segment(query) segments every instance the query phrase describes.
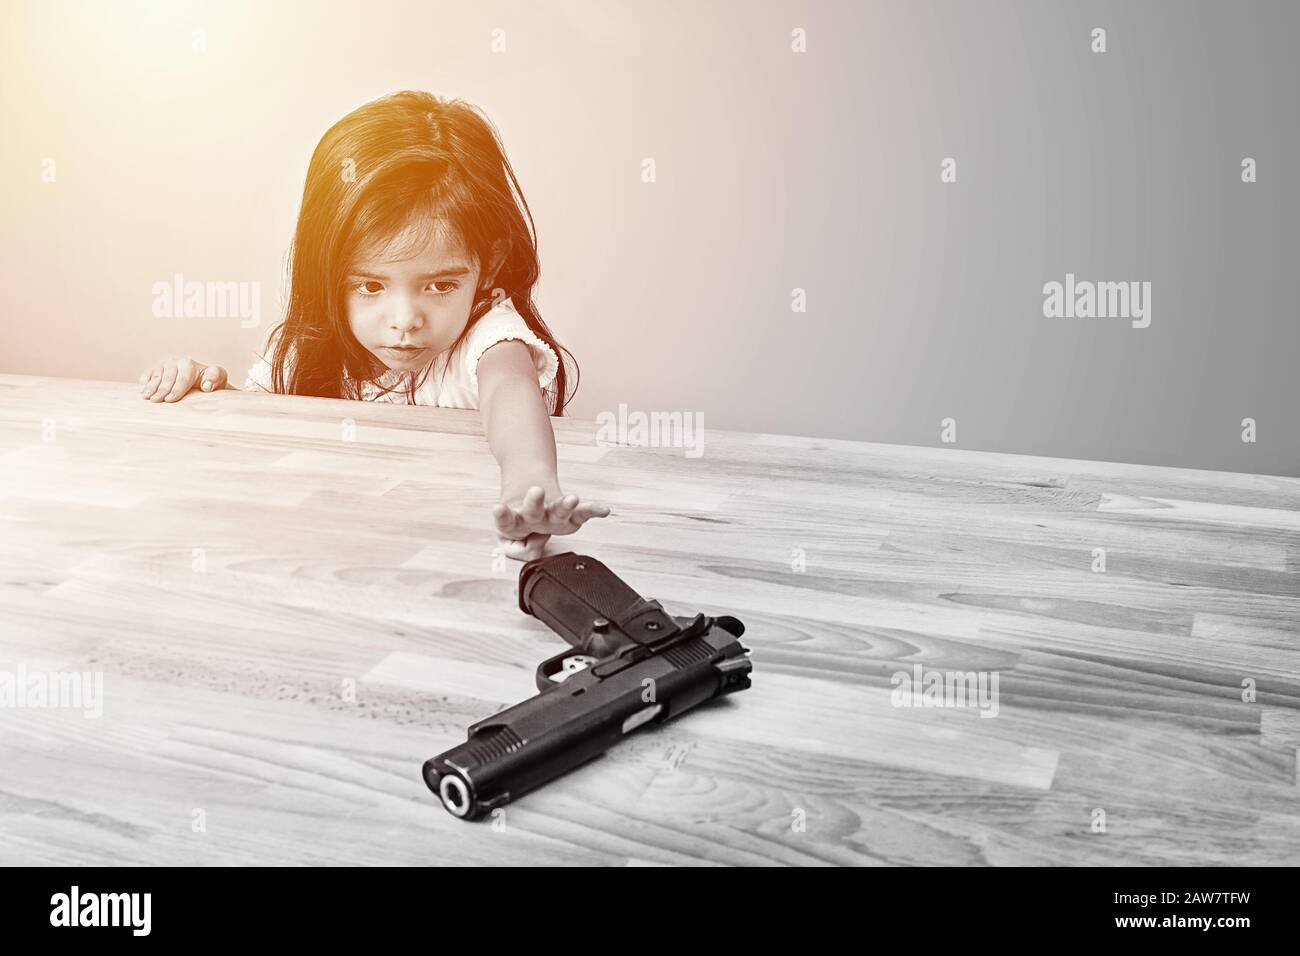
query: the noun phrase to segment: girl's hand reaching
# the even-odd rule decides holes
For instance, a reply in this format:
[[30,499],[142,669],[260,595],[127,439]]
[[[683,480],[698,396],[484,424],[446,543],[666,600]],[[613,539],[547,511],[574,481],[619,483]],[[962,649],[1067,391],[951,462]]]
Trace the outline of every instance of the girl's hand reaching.
[[186,357],[169,357],[157,366],[143,373],[139,380],[141,387],[141,398],[155,402],[163,401],[172,402],[181,399],[194,387],[199,387],[204,391],[214,391],[225,387],[228,379],[226,370],[219,366],[205,364]]
[[549,497],[541,486],[533,485],[524,494],[506,497],[494,507],[493,512],[499,543],[506,556],[521,561],[528,561],[540,557],[546,542],[552,534],[570,534],[576,531],[589,519],[608,516],[611,509],[600,503],[581,503],[577,494],[559,495],[558,490]]

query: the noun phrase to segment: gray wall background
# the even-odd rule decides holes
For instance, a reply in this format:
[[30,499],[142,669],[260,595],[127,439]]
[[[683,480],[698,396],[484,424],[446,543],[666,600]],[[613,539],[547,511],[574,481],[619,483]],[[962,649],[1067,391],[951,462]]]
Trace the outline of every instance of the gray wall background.
[[[617,409],[703,411],[705,426],[939,446],[941,419],[956,418],[959,448],[1300,476],[1299,327],[1293,278],[1299,256],[1296,177],[1299,3],[1173,2],[626,2],[44,3],[0,2],[0,203],[5,211],[0,371],[130,380],[159,357],[177,351],[242,371],[272,325],[307,159],[326,126],[362,102],[399,88],[421,88],[479,103],[499,126],[538,223],[543,272],[537,295],[545,317],[582,365],[573,415]],[[150,287],[178,271],[193,279],[262,282],[262,326],[243,330],[236,320],[154,319]],[[1134,330],[1125,319],[1045,319],[1042,286],[1070,272],[1082,279],[1151,281],[1152,326]],[[940,183],[940,161],[957,159],[957,183]],[[1108,52],[1090,52],[1092,28],[1106,28]],[[1257,419],[1258,442],[1241,442],[1242,418]],[[1243,184],[1240,162],[1255,158],[1259,182]],[[656,159],[658,182],[641,182],[642,158]],[[791,312],[793,288],[807,289],[807,313]],[[807,30],[807,53],[791,52],[792,29]],[[491,52],[493,28],[506,30],[507,52]],[[44,159],[57,160],[57,181],[41,181]]]

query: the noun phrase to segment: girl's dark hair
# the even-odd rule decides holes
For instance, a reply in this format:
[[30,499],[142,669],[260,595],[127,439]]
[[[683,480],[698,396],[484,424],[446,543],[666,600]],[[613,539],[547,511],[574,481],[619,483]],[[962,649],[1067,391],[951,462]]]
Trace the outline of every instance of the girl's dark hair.
[[[344,301],[346,273],[356,252],[394,237],[413,221],[450,231],[480,266],[479,285],[466,327],[448,350],[455,350],[492,305],[492,288],[502,287],[529,328],[555,351],[560,367],[545,396],[551,415],[561,415],[571,396],[562,348],[540,316],[531,296],[540,271],[535,228],[530,211],[494,126],[479,109],[461,100],[446,100],[426,92],[401,91],[367,103],[339,120],[324,135],[311,157],[290,257],[288,297],[284,319],[273,331],[272,382],[274,392],[360,399],[360,382],[375,382],[386,369],[350,332]],[[406,376],[407,399],[413,403],[418,384]]]

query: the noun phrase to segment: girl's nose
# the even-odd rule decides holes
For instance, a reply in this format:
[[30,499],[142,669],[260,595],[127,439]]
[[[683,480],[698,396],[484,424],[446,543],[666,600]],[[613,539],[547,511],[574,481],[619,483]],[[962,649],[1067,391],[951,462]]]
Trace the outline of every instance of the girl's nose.
[[419,330],[423,323],[423,318],[418,307],[408,296],[397,296],[394,302],[393,309],[390,315],[390,327],[396,331],[403,332]]

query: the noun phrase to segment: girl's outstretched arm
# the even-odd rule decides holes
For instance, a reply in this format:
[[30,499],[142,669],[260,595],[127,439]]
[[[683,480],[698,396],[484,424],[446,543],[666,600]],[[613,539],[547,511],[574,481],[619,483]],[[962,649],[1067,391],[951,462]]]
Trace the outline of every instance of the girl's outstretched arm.
[[501,500],[492,511],[499,541],[507,556],[525,561],[541,556],[543,547],[551,534],[571,534],[589,519],[609,515],[609,508],[599,503],[581,502],[576,494],[564,495],[559,486],[554,435],[535,367],[527,345],[512,339],[499,342],[488,348],[478,361],[479,409],[489,446],[501,469]]

